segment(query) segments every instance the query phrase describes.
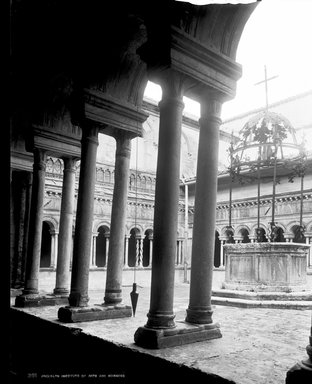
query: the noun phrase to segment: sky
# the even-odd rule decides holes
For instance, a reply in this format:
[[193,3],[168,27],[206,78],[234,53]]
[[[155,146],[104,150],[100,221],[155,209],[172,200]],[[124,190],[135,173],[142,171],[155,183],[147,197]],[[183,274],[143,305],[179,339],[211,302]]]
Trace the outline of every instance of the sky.
[[[245,25],[237,51],[236,60],[243,68],[243,75],[237,83],[236,97],[223,105],[221,119],[230,118],[253,109],[265,106],[265,89],[264,84],[256,85],[254,84],[264,79],[264,68],[266,64],[268,77],[277,76],[274,80],[268,81],[268,99],[270,103],[307,91],[312,89],[312,24],[311,20],[312,10],[312,0],[261,0]],[[161,99],[161,88],[157,85],[149,82],[145,91],[145,95],[158,101]],[[199,117],[200,111],[199,104],[184,97],[185,111]],[[190,3],[201,5],[212,3],[249,3],[254,1],[230,1],[189,0]]]

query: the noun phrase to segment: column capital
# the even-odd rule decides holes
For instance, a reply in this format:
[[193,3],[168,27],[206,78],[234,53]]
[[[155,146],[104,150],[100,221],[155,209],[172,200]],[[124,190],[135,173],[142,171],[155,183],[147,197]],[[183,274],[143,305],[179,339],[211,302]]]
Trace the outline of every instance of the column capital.
[[159,83],[162,89],[162,99],[159,104],[160,109],[165,103],[172,102],[176,103],[182,108],[184,108],[183,97],[184,88],[185,82],[185,76],[175,71],[169,69],[162,72],[159,76]]
[[81,141],[89,141],[95,143],[97,146],[99,143],[98,138],[99,128],[98,124],[89,122],[90,121],[84,121],[84,122],[81,127],[82,129],[82,136]]
[[116,141],[116,157],[119,156],[123,157],[130,158],[131,154],[131,141],[135,136],[135,134],[131,132],[123,131],[119,129],[115,129],[114,136],[114,137]]
[[76,164],[80,159],[76,157],[64,157],[66,156],[60,158],[64,161],[64,168],[63,172],[67,172],[66,171],[74,173],[76,172]]
[[223,94],[215,90],[205,90],[200,96],[200,100],[201,116],[200,120],[206,119],[211,120],[216,120],[217,123],[221,124],[221,120],[220,116],[221,116],[222,105],[226,100],[226,96]]
[[33,169],[35,170],[44,171],[46,170],[46,164],[47,156],[45,151],[41,149],[37,148],[36,147],[33,151],[34,157]]

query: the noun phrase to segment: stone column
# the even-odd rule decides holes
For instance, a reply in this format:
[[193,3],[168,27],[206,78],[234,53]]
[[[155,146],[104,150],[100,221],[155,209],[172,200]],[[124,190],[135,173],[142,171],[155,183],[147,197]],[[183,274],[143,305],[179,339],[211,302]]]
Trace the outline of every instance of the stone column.
[[54,294],[61,295],[65,295],[69,294],[69,276],[70,262],[72,250],[72,232],[73,220],[74,204],[75,182],[75,160],[71,158],[64,158],[63,182],[62,191],[61,211],[60,216],[58,251],[56,277],[56,284],[54,290]]
[[220,240],[220,267],[223,267],[224,265],[224,252],[223,245],[225,242],[224,240]]
[[180,240],[178,240],[178,254],[177,263],[179,266],[182,262],[182,241]]
[[309,266],[311,266],[312,264],[311,256],[312,254],[312,249],[311,251],[312,247],[312,238],[311,236],[309,240],[310,248],[308,253],[309,257],[308,255],[309,259]]
[[307,268],[310,268],[311,266],[311,251],[312,241],[312,237],[310,235],[310,231],[309,233],[305,233],[306,243],[308,245],[310,245],[310,247],[308,251],[307,258]]
[[110,234],[108,233],[106,234],[105,235],[105,243],[106,241],[105,248],[105,264],[104,266],[108,265],[107,264],[108,257],[109,245],[109,238]]
[[85,125],[82,129],[81,150],[81,159],[78,196],[75,231],[71,281],[71,289],[69,297],[69,304],[73,307],[83,307],[87,306],[89,301],[88,292],[89,268],[93,217],[96,162],[97,149],[98,145],[98,128]]
[[50,231],[51,237],[51,253],[50,268],[54,268],[53,269],[56,267],[56,263],[58,250],[58,232],[54,230],[52,230]]
[[201,117],[199,120],[200,127],[195,197],[192,252],[190,290],[190,299],[187,311],[186,321],[191,323],[202,324],[207,324],[212,323],[212,309],[211,305],[212,279],[214,263],[215,230],[216,216],[216,210],[217,188],[218,163],[219,129],[221,122],[220,116],[222,104],[216,95],[212,94],[208,94],[201,103]]
[[163,94],[162,99],[159,104],[160,118],[158,152],[156,180],[153,239],[153,253],[151,286],[150,307],[146,327],[151,328],[170,328],[175,327],[173,308],[175,264],[176,255],[179,188],[180,154],[181,140],[182,112],[184,107],[183,100],[183,82],[179,75],[172,72],[167,72],[161,83]]
[[21,280],[24,284],[25,278],[26,262],[27,256],[28,244],[29,232],[30,210],[31,206],[32,184],[33,176],[32,172],[28,172],[27,174],[26,185],[26,201],[25,216],[24,233],[23,250],[22,255],[21,276]]
[[138,239],[138,265],[139,267],[143,267],[143,239],[144,238],[140,237]]
[[152,258],[153,252],[152,254],[153,248],[153,238],[151,235],[149,238],[150,243],[149,244],[149,265],[151,268],[152,264]]
[[124,261],[124,252],[127,209],[127,201],[129,172],[131,148],[131,140],[132,136],[127,132],[117,131],[115,136],[116,140],[115,174],[115,178],[111,219],[110,242],[107,265],[106,286],[104,300],[105,304],[116,304],[122,302],[122,276]]
[[124,262],[124,266],[127,267],[128,267],[128,260],[129,244],[129,237],[131,236],[126,235],[125,238],[125,249]]
[[44,198],[45,179],[46,159],[46,153],[39,149],[34,149],[33,178],[29,227],[28,251],[27,255],[25,277],[25,286],[22,295],[16,298],[16,306],[23,306],[26,300],[33,298],[35,301],[37,295],[39,298],[38,284],[40,260],[42,233],[43,206]]
[[98,233],[93,233],[92,236],[91,248],[90,257],[90,268],[92,268],[96,267],[96,244]]

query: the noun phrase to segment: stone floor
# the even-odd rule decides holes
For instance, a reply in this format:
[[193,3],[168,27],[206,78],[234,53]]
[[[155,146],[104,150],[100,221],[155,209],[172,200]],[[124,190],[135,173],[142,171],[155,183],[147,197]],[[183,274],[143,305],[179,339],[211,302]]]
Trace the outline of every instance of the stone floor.
[[[137,328],[146,323],[146,314],[149,308],[149,299],[150,291],[149,287],[138,287],[139,297],[135,317],[120,319],[69,324],[63,326],[80,328],[85,332],[148,354],[160,357],[179,364],[183,364],[233,380],[236,384],[284,384],[287,370],[298,361],[307,358],[305,348],[308,343],[311,323],[311,310],[248,308],[240,308],[221,306],[214,306],[213,320],[220,323],[222,335],[221,339],[213,340],[159,350],[146,350],[135,345],[133,336]],[[174,310],[176,314],[176,320],[183,320],[188,302],[189,284],[179,284],[175,288]],[[24,311],[58,323],[57,316],[58,307],[22,309]],[[102,304],[104,295],[102,291],[90,291],[90,304]],[[124,286],[123,291],[124,303],[131,306],[130,293],[132,286]],[[308,288],[312,290],[312,275],[308,275]],[[216,277],[214,285],[219,283]]]

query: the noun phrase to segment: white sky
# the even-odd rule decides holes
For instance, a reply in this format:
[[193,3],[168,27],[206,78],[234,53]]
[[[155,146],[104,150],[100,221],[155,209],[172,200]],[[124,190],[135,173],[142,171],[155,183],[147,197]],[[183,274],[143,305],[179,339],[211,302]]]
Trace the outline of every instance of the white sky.
[[[225,119],[265,105],[265,97],[264,84],[255,86],[254,84],[264,79],[264,65],[266,65],[268,78],[278,74],[277,78],[268,83],[269,103],[277,101],[312,89],[312,0],[262,0],[250,17],[243,32],[237,51],[236,61],[243,65],[243,74],[237,85],[237,91],[235,99],[224,104],[221,117]],[[149,82],[144,95],[157,100],[161,100],[161,88],[157,85]],[[185,110],[199,117],[199,104],[185,98]],[[194,4],[223,3],[249,3],[254,1],[227,1],[192,0],[188,1]]]

